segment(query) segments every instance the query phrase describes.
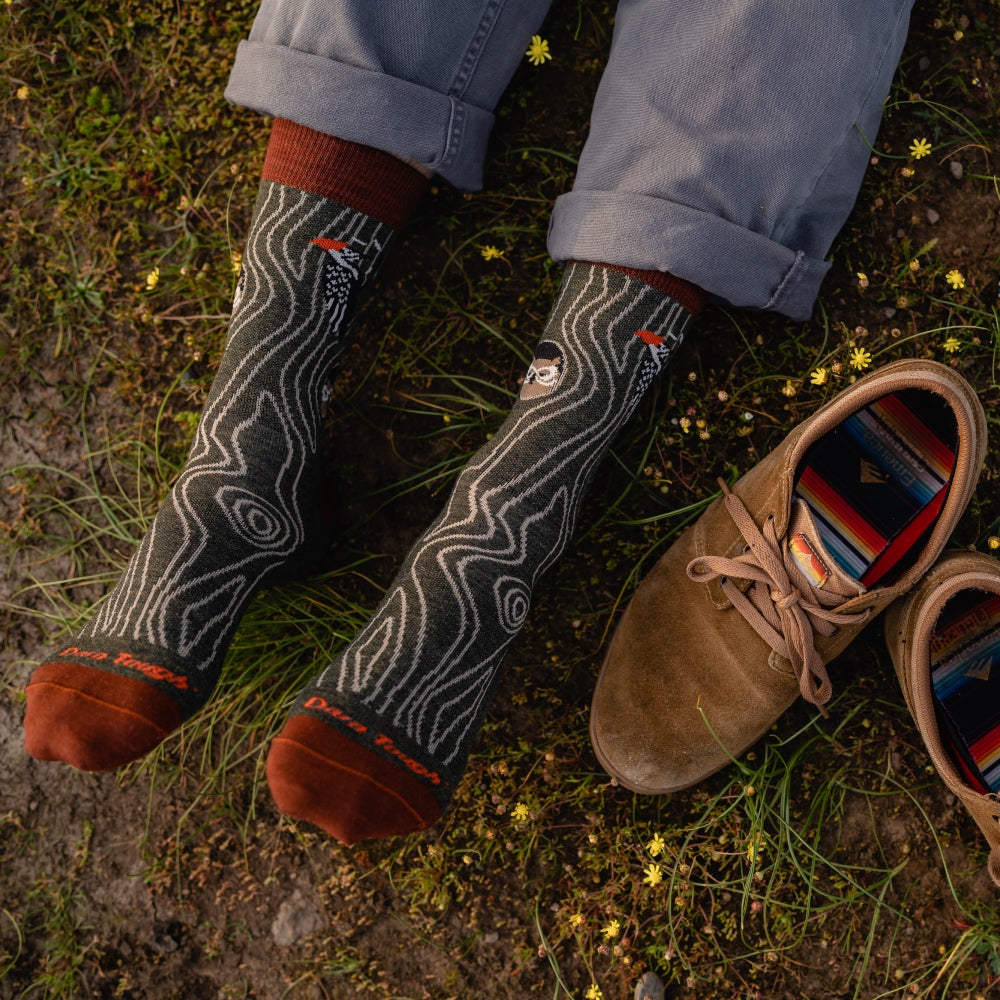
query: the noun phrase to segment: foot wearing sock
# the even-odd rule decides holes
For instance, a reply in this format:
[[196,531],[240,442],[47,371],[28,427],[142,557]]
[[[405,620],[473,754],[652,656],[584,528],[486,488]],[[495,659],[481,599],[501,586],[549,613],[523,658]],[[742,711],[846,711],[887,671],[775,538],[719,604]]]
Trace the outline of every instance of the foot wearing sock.
[[701,308],[701,290],[665,275],[649,275],[575,261],[568,266],[554,308],[514,406],[503,426],[464,468],[442,513],[415,545],[371,621],[336,660],[300,696],[284,729],[274,740],[268,757],[267,778],[278,807],[285,813],[315,823],[344,843],[423,829],[435,821],[447,805],[464,770],[473,741],[492,698],[504,653],[525,620],[537,578],[558,558],[572,535],[582,498],[604,453],[680,340],[691,314]]
[[410,166],[386,154],[277,120],[267,149],[263,179],[245,249],[227,344],[185,467],[117,585],[88,624],[36,670],[26,692],[25,741],[27,752],[38,759],[64,761],[84,770],[108,770],[144,755],[204,704],[212,692],[233,633],[250,598],[263,587],[304,567],[324,541],[319,511],[322,389],[340,353],[362,295],[392,238],[426,187],[426,179]]

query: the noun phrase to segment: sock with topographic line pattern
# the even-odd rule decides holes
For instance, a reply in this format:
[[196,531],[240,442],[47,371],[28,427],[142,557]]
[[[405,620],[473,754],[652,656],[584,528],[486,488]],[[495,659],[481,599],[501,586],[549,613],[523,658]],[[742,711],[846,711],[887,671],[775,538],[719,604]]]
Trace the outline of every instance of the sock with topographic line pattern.
[[573,531],[582,498],[602,456],[678,343],[691,314],[701,308],[701,290],[665,275],[644,275],[580,261],[569,264],[542,340],[522,382],[519,398],[503,426],[464,468],[442,513],[414,546],[371,621],[336,660],[301,694],[290,718],[269,751],[267,774],[274,799],[283,812],[315,823],[345,843],[418,830],[431,824],[446,806],[465,767],[471,745],[489,705],[506,649],[523,623],[537,579],[561,554]]
[[416,170],[387,154],[332,138],[278,119],[268,145],[261,187],[245,248],[227,344],[185,466],[121,578],[87,625],[34,672],[26,693],[25,747],[37,759],[64,761],[84,770],[109,770],[145,754],[205,703],[213,690],[231,638],[249,600],[261,588],[304,567],[323,539],[319,510],[322,389],[341,351],[360,299],[392,237],[428,183]]

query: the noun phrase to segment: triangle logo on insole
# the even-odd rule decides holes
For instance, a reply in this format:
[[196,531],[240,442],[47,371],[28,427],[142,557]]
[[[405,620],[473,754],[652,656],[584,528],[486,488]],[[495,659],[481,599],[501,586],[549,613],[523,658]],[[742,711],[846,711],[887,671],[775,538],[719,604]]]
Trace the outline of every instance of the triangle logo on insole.
[[884,484],[887,480],[886,473],[882,470],[873,462],[867,459],[861,459],[860,468],[860,482],[867,484]]
[[985,681],[989,679],[993,661],[992,655],[986,655],[972,660],[966,668],[964,674],[968,677]]

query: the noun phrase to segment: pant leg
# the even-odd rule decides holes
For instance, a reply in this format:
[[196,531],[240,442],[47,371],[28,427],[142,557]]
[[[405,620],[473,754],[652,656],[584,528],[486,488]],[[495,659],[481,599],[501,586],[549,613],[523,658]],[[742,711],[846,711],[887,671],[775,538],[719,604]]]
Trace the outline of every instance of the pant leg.
[[240,43],[225,96],[234,103],[338,137],[371,146],[424,165],[463,190],[482,187],[482,169],[495,106],[547,12],[551,0],[263,0],[248,39]]
[[555,260],[584,259],[668,272],[691,281],[733,305],[775,310],[795,319],[807,319],[829,263],[823,260],[855,201],[906,34],[912,0],[713,0],[620,0],[608,65],[602,78],[573,190],[557,200],[550,226],[549,249]]

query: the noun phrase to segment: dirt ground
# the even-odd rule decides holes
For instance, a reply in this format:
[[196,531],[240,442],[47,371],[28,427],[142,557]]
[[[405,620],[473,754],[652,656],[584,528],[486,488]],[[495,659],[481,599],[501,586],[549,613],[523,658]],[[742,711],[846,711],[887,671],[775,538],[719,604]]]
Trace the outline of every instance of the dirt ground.
[[[345,849],[278,816],[261,778],[268,733],[237,749],[241,760],[220,787],[202,795],[198,759],[210,760],[222,736],[202,733],[170,751],[177,759],[100,776],[28,759],[22,745],[23,687],[64,618],[59,582],[72,578],[75,604],[98,598],[117,557],[106,538],[99,552],[81,548],[48,557],[11,546],[0,592],[4,682],[0,689],[0,997],[119,997],[149,1000],[394,997],[425,1000],[583,996],[590,981],[587,957],[564,947],[556,974],[545,944],[549,913],[532,906],[516,871],[499,865],[443,909],[413,905],[414,889],[401,887],[408,858],[392,844]],[[978,926],[985,947],[964,962],[962,975],[898,991],[892,985],[944,956],[969,927],[968,913],[996,913],[997,891],[983,870],[983,846],[972,824],[927,769],[919,738],[901,709],[877,635],[870,634],[839,668],[852,680],[852,705],[871,705],[831,729],[830,758],[811,760],[812,781],[849,763],[883,772],[911,789],[908,807],[873,808],[871,796],[846,797],[843,812],[822,831],[823,854],[874,868],[906,861],[906,874],[885,893],[877,927],[860,927],[837,910],[780,957],[731,955],[735,973],[728,988],[671,983],[668,997],[835,1000],[899,996],[1000,996],[1000,942]],[[532,742],[540,726],[562,734],[565,750],[554,766],[563,777],[600,770],[586,743],[586,717],[603,635],[631,567],[602,565],[601,503],[627,485],[623,469],[615,469],[585,511],[580,541],[544,585],[491,714],[486,740]],[[891,246],[934,244],[934,256],[978,277],[983,303],[995,309],[1000,253],[1000,198],[967,175],[996,172],[997,122],[980,122],[993,147],[961,149],[937,165],[914,196],[884,210],[885,174],[869,179],[845,232],[823,295],[825,317],[809,325],[804,336],[822,341],[824,326],[902,327],[890,336],[907,336],[921,318],[858,293],[856,272]],[[66,351],[49,342],[32,360],[30,373],[0,380],[5,391],[0,466],[57,470],[87,479],[93,467],[80,438],[85,425],[96,453],[134,418],[107,352],[126,351],[128,336],[112,328],[106,341],[87,340]],[[384,414],[355,400],[341,400],[335,419],[344,470],[358,490],[390,484],[447,446],[396,441],[379,427]],[[366,547],[381,556],[352,587],[369,608],[441,498],[422,488],[365,520]],[[463,197],[444,190],[434,193],[379,281],[391,309],[408,280],[434,282],[442,251],[420,257],[421,224],[442,244],[447,230],[427,220],[460,209]],[[690,342],[673,364],[680,380],[691,369],[713,390],[731,386],[746,345],[723,311],[713,306],[701,326],[722,330],[712,344]],[[928,17],[918,22],[904,63],[913,87],[938,69],[940,29]],[[991,449],[984,481],[986,496],[965,527],[962,545],[996,532],[996,451]],[[0,520],[8,530],[21,523],[26,503],[22,479],[0,481]],[[988,358],[995,342],[984,344],[973,376],[993,424],[1000,391]],[[972,52],[966,70],[999,87],[996,44]],[[604,982],[605,998],[627,997],[639,968],[618,965]],[[674,474],[711,489],[710,467],[725,460],[722,451]],[[524,705],[520,690],[541,663],[548,703]],[[608,786],[608,815],[629,816],[635,798]],[[69,501],[73,489],[56,473],[38,472],[36,482]],[[1000,6],[983,1],[953,15],[991,18],[1000,34]],[[347,490],[338,500],[337,516],[348,523],[365,513]],[[170,359],[150,359],[149,385],[170,384]],[[864,949],[871,950],[874,973],[862,983],[851,978]],[[762,451],[781,429],[776,420],[747,443]],[[788,337],[784,323],[764,319],[752,331]],[[797,705],[784,733],[809,724],[810,711]],[[807,414],[812,403],[804,392],[780,420]],[[288,607],[309,607],[309,591],[287,590]],[[8,121],[2,148],[15,161],[17,140]],[[553,645],[561,651],[562,665],[546,667]],[[425,853],[435,848],[432,830],[420,839]],[[359,335],[377,327],[374,306]],[[599,584],[580,589],[601,563]],[[994,107],[993,97],[963,111]],[[503,186],[483,198],[504,198]],[[558,16],[571,21],[570,4]]]

